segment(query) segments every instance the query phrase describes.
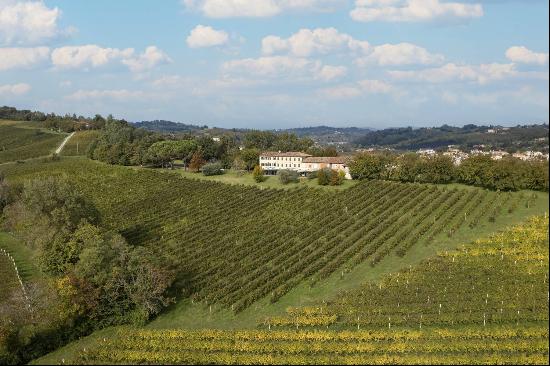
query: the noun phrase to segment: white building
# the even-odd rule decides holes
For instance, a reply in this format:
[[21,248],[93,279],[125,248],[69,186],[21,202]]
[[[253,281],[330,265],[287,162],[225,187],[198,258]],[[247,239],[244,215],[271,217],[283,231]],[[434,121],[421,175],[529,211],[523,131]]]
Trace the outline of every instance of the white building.
[[351,179],[346,157],[316,157],[300,152],[264,152],[260,154],[259,160],[259,164],[268,175],[275,174],[280,170],[291,170],[296,171],[301,174],[327,168],[333,169],[339,171],[343,171],[346,175],[346,179]]

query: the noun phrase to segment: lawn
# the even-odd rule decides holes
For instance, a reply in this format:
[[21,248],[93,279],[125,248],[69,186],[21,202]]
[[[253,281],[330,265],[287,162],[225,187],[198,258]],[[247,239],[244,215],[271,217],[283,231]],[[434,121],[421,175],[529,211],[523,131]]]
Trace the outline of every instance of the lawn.
[[257,186],[255,187],[261,188],[296,189],[294,188],[306,187],[319,188],[329,190],[344,190],[352,187],[358,183],[358,181],[352,180],[345,180],[343,184],[339,186],[319,186],[316,179],[311,180],[301,176],[299,183],[282,184],[277,176],[265,176],[266,180],[261,183],[256,183],[253,178],[252,173],[244,172],[239,172],[232,170],[227,170],[224,175],[210,176],[205,176],[201,173],[196,173],[184,170],[181,167],[173,170],[163,170],[161,171],[174,174],[178,174],[186,178],[199,179],[222,182],[228,184]]

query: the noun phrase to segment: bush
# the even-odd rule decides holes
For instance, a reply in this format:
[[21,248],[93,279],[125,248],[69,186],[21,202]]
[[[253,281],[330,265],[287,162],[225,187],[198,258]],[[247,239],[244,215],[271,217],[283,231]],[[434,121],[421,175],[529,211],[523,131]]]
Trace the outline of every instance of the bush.
[[307,179],[314,180],[312,179],[317,179],[318,175],[318,171],[311,171],[313,172],[308,172],[306,175]]
[[222,164],[218,162],[214,163],[210,163],[206,164],[202,167],[202,171],[203,175],[208,176],[220,175],[224,174],[223,167],[222,169]]
[[254,168],[253,173],[253,177],[256,182],[259,183],[263,182],[265,179],[264,172],[260,165],[256,165]]
[[342,171],[340,171],[332,170],[331,173],[330,183],[328,183],[332,186],[341,185],[344,181],[345,177],[345,173]]
[[299,176],[298,172],[290,170],[279,170],[277,173],[282,184],[295,183],[299,182]]
[[322,170],[317,171],[317,176],[318,184],[321,185],[327,185],[330,183],[331,173],[331,169],[327,168],[320,169]]

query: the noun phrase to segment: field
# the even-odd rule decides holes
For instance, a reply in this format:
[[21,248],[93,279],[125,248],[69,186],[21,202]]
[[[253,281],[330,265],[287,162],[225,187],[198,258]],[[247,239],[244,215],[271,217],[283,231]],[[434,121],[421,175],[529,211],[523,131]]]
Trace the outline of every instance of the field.
[[22,160],[48,155],[54,152],[56,148],[65,138],[66,134],[56,133],[43,129],[31,127],[31,125],[17,122],[0,121],[0,164],[11,161]]
[[89,147],[94,140],[99,136],[99,131],[95,130],[91,130],[87,131],[77,131],[64,147],[60,155],[69,156],[85,156]]
[[185,178],[206,180],[207,181],[214,181],[228,184],[241,185],[246,185],[264,188],[292,189],[299,187],[305,187],[318,188],[326,190],[341,190],[353,187],[359,181],[351,180],[345,180],[342,185],[336,186],[319,186],[316,179],[312,179],[312,180],[302,177],[298,183],[281,184],[278,176],[265,176],[264,182],[256,183],[251,173],[243,172],[239,172],[232,170],[227,170],[224,175],[204,176],[203,174],[186,171],[182,169],[178,169],[173,171],[165,170],[163,172],[178,174]]
[[525,224],[447,252],[417,265],[385,277],[377,283],[366,283],[363,287],[344,293],[327,303],[320,303],[315,307],[289,309],[286,317],[268,319],[255,330],[185,330],[179,329],[151,330],[122,327],[92,336],[42,359],[36,363],[59,362],[61,356],[68,357],[65,361],[81,364],[133,363],[138,364],[414,364],[548,364],[548,217],[534,217]]
[[347,190],[336,192],[307,188],[284,190],[259,188],[180,178],[174,174],[164,174],[150,170],[109,166],[84,159],[67,158],[57,162],[31,162],[0,167],[10,180],[21,180],[40,173],[67,175],[85,195],[93,201],[101,213],[103,224],[121,232],[132,244],[148,246],[162,254],[168,253],[178,262],[181,287],[186,290],[185,297],[209,307],[213,304],[237,314],[264,298],[273,304],[298,285],[306,284],[310,289],[335,275],[343,277],[358,267],[372,270],[387,257],[398,259],[406,256],[412,248],[429,248],[443,241],[451,245],[468,233],[490,232],[497,228],[500,218],[544,209],[545,194],[528,192],[512,193],[489,192],[485,190],[377,181],[359,183]]

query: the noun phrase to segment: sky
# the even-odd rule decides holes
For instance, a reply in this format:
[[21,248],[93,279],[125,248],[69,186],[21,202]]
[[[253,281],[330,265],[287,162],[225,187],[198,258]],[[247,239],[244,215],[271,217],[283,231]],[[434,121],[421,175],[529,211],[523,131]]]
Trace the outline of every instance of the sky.
[[163,119],[186,123],[223,127],[269,129],[324,125],[382,128],[404,126],[464,125],[469,123],[510,125],[549,122],[549,0],[131,0],[0,0],[0,104],[41,111],[92,116],[98,113],[132,121]]

